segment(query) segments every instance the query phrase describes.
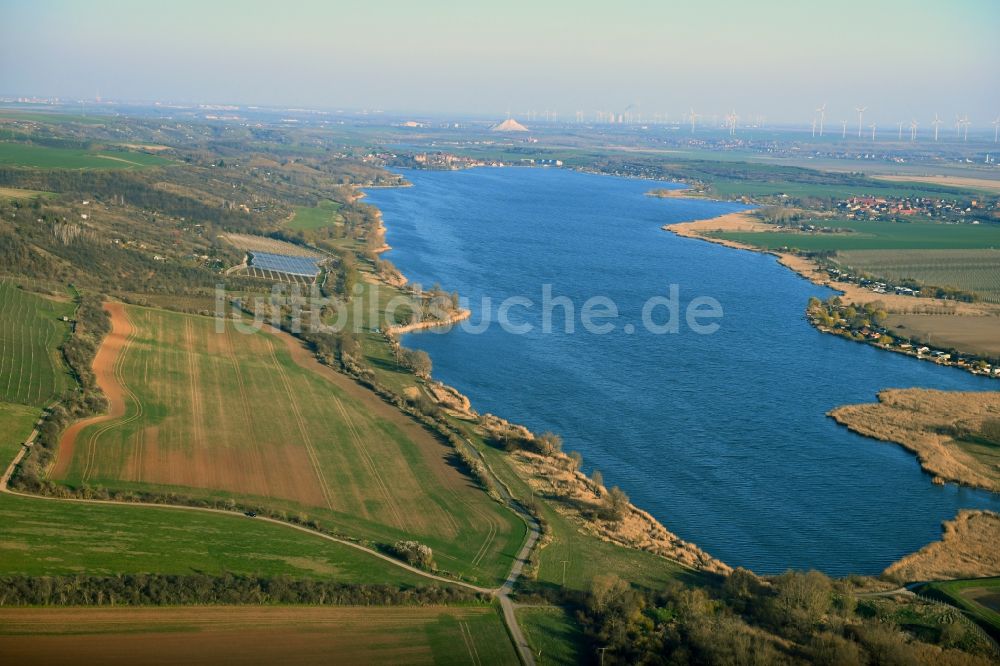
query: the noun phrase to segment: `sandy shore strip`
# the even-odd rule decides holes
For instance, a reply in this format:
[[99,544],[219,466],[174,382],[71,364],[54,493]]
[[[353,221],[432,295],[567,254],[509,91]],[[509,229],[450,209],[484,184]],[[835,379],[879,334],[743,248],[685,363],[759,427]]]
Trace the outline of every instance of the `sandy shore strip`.
[[704,193],[689,186],[681,188],[655,188],[645,193],[647,196],[655,198],[677,198],[700,199],[706,198]]
[[391,326],[386,329],[386,333],[393,336],[404,334],[419,330],[425,330],[449,326],[469,318],[472,315],[471,310],[465,309],[460,309],[444,319],[425,320],[403,325]]

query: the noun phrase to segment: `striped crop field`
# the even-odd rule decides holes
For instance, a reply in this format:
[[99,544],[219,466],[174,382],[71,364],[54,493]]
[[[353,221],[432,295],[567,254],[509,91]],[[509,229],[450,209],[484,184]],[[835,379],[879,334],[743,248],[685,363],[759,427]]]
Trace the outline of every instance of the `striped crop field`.
[[56,301],[23,290],[10,281],[0,280],[0,401],[35,406],[43,406],[61,393],[71,382],[58,348],[69,331],[69,324],[60,320],[64,316],[70,316],[73,311],[73,303]]
[[895,282],[911,278],[921,284],[939,287],[952,287],[975,293],[986,302],[1000,303],[1000,249],[957,249],[953,250],[856,250],[838,253],[837,261],[845,266]]

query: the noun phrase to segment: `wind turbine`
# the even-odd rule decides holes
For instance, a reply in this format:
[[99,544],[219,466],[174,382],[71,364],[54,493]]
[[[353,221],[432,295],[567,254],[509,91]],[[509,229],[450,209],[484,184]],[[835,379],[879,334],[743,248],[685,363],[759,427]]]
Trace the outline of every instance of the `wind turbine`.
[[964,127],[964,135],[963,140],[967,142],[968,136],[968,131],[970,124],[971,126],[971,121],[969,120],[967,115],[962,117],[960,122]]
[[858,114],[859,121],[858,130],[858,137],[860,138],[862,134],[862,122],[863,114],[867,109],[866,105],[860,107],[856,107],[855,110]]
[[961,138],[961,132],[963,121],[960,115],[956,114],[955,119],[956,134],[956,138]]
[[811,133],[813,138],[815,138],[816,134],[816,130],[817,122],[815,116],[812,120],[812,129]]
[[902,139],[902,129],[904,124],[901,120],[898,124],[898,140],[901,141]]
[[931,124],[934,126],[934,138],[935,142],[938,141],[938,131],[939,127],[943,122],[939,117],[937,113],[935,113],[935,117]]
[[846,131],[847,123],[846,119],[841,121],[842,127],[842,139],[846,139]]
[[819,123],[819,136],[822,137],[824,132],[824,123],[825,117],[826,103],[824,102],[820,107],[816,109],[816,112],[820,114]]
[[915,119],[910,122],[911,137],[910,139],[913,143],[916,139],[918,123]]
[[739,118],[739,117],[734,109],[730,114],[726,116],[726,120],[730,130],[730,134],[734,136]]
[[1000,115],[991,123],[995,129],[995,134],[994,143],[998,143],[998,138],[1000,138]]
[[697,120],[699,118],[699,114],[696,114],[693,108],[691,108],[688,118],[691,126],[691,133],[694,133]]
[[870,127],[872,131],[872,142],[876,141],[875,140],[876,132],[876,123],[871,123]]

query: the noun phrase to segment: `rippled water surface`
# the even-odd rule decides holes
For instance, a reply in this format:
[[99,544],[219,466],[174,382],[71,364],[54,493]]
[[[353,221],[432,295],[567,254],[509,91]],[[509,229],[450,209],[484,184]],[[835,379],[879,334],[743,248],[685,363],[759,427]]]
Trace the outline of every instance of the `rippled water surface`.
[[[940,536],[940,523],[964,507],[1000,508],[1000,499],[987,493],[932,484],[912,456],[897,446],[861,438],[836,425],[825,413],[840,404],[871,401],[880,388],[913,386],[970,390],[996,389],[992,381],[816,332],[802,317],[807,297],[831,295],[778,265],[772,257],[677,237],[659,228],[665,223],[708,217],[741,208],[732,204],[645,197],[649,182],[542,169],[481,169],[458,172],[406,172],[414,188],[370,190],[368,200],[383,211],[392,250],[386,256],[414,281],[428,286],[436,282],[471,299],[475,323],[482,317],[481,298],[528,297],[536,306],[514,309],[516,321],[536,326],[529,335],[512,335],[495,324],[479,335],[461,331],[412,334],[403,343],[431,353],[435,376],[468,395],[477,409],[495,413],[538,430],[562,433],[567,448],[582,451],[587,469],[600,468],[607,484],[620,484],[638,505],[650,511],[670,529],[731,564],[747,566],[763,574],[810,566],[834,574],[879,572],[892,561]],[[639,324],[642,305],[650,296],[667,295],[669,285],[678,284],[682,307],[694,297],[711,296],[722,304],[724,315],[717,333],[652,335]],[[601,336],[580,331],[578,310],[575,334],[540,331],[542,284],[580,305],[595,294],[611,297],[621,311],[613,333]],[[624,332],[626,322],[638,326],[634,335]]]

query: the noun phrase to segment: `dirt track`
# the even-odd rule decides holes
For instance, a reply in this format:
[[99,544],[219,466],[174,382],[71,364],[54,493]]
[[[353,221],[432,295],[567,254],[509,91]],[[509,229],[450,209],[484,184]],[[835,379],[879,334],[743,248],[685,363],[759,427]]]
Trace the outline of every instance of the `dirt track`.
[[90,426],[122,417],[126,413],[125,391],[115,371],[119,359],[128,346],[130,337],[133,333],[133,328],[126,315],[124,305],[120,303],[107,302],[104,307],[111,317],[112,329],[97,352],[92,366],[95,374],[97,383],[109,401],[109,410],[107,414],[91,417],[74,423],[65,431],[60,439],[55,461],[50,474],[52,478],[63,478],[71,465],[78,437],[81,431]]

